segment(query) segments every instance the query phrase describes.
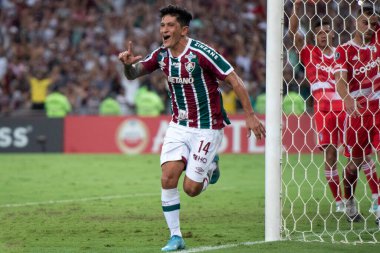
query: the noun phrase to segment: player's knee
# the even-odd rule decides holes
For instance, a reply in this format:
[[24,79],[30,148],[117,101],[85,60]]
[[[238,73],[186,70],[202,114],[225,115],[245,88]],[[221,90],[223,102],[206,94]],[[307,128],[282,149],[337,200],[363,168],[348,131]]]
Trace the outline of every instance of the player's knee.
[[197,188],[199,187],[193,187],[187,186],[189,187],[184,187],[184,190],[187,195],[191,197],[194,197],[200,194],[202,190],[202,189]]
[[168,189],[175,188],[177,186],[178,182],[178,178],[172,175],[162,175],[161,178],[161,184],[163,188]]

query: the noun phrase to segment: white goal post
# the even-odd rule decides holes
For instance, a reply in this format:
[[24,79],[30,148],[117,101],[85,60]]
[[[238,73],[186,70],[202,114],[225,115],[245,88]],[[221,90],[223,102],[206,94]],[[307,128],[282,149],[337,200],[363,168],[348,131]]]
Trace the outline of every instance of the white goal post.
[[281,183],[281,136],[282,94],[282,71],[283,67],[282,52],[282,45],[283,23],[283,1],[279,0],[267,0],[267,39],[266,43],[267,47],[266,54],[266,116],[265,121],[271,124],[266,123],[265,162],[265,241],[277,241],[281,239],[281,201],[280,197]]

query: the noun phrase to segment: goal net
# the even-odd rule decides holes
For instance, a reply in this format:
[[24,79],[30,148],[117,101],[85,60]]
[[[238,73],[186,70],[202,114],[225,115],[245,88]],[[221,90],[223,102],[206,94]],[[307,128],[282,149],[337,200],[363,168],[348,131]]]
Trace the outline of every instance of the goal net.
[[[331,46],[336,47],[351,40],[354,35],[357,9],[362,5],[362,1],[344,0],[339,1],[317,0],[284,0],[283,65],[283,87],[282,145],[281,212],[281,238],[289,240],[356,243],[361,242],[380,242],[380,228],[375,224],[376,216],[374,210],[377,197],[369,183],[371,175],[358,168],[358,178],[356,183],[355,197],[357,209],[362,218],[360,222],[351,222],[347,220],[347,215],[342,208],[346,208],[343,183],[345,176],[344,169],[347,163],[347,158],[343,155],[342,136],[338,140],[335,167],[330,164],[328,169],[325,165],[333,159],[320,149],[318,145],[323,137],[316,124],[328,124],[327,113],[316,116],[317,107],[320,97],[316,98],[314,91],[319,88],[324,92],[323,85],[327,81],[323,79],[318,87],[313,87],[307,77],[307,67],[301,62],[300,55],[306,44],[316,46],[316,33],[321,30],[314,26],[319,19],[323,27],[323,20],[329,20],[331,24],[330,29],[334,36]],[[315,69],[314,78],[320,78],[320,70],[327,72],[332,72],[327,65],[319,64]],[[296,15],[297,21],[296,27],[298,35],[293,34],[291,24],[292,15]],[[376,165],[379,175],[380,167],[374,151],[372,158]],[[365,1],[376,8],[380,4],[378,0]],[[329,128],[330,139],[334,139],[334,134]],[[344,205],[339,206],[339,199],[336,195],[340,196]],[[336,122],[336,128],[341,128],[340,123]],[[299,41],[305,42],[300,48]],[[313,54],[312,49],[306,53]],[[315,64],[312,60],[307,64]],[[327,35],[324,40],[329,40]]]

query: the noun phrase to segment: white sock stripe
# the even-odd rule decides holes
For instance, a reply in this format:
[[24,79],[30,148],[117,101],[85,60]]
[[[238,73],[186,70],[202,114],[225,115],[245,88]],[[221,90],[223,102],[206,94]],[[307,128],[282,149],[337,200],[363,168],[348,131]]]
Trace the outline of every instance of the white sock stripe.
[[177,188],[173,188],[175,189],[161,189],[161,194],[162,206],[171,206],[176,205],[180,203],[180,194]]
[[375,164],[373,160],[371,158],[370,161],[367,162],[362,165],[362,168],[363,170],[370,169],[376,170]]
[[337,170],[331,170],[333,171],[329,170],[325,170],[325,175],[327,178],[331,178],[340,174],[338,172]]

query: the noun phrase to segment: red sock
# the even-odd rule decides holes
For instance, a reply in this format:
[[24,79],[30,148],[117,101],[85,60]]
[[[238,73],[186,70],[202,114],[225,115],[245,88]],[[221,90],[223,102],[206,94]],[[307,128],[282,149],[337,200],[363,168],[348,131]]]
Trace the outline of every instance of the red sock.
[[378,181],[375,164],[372,159],[369,161],[364,163],[362,166],[363,171],[367,179],[367,181],[371,190],[372,194],[378,194]]
[[350,197],[353,197],[355,191],[358,175],[357,170],[353,171],[352,171],[347,167],[346,167],[343,175],[343,179],[345,198],[348,200],[352,198]]
[[332,167],[334,168],[329,168],[325,170],[325,176],[328,183],[333,196],[336,202],[341,201],[341,191],[340,186],[339,184],[340,180],[338,172],[336,168],[336,166]]

